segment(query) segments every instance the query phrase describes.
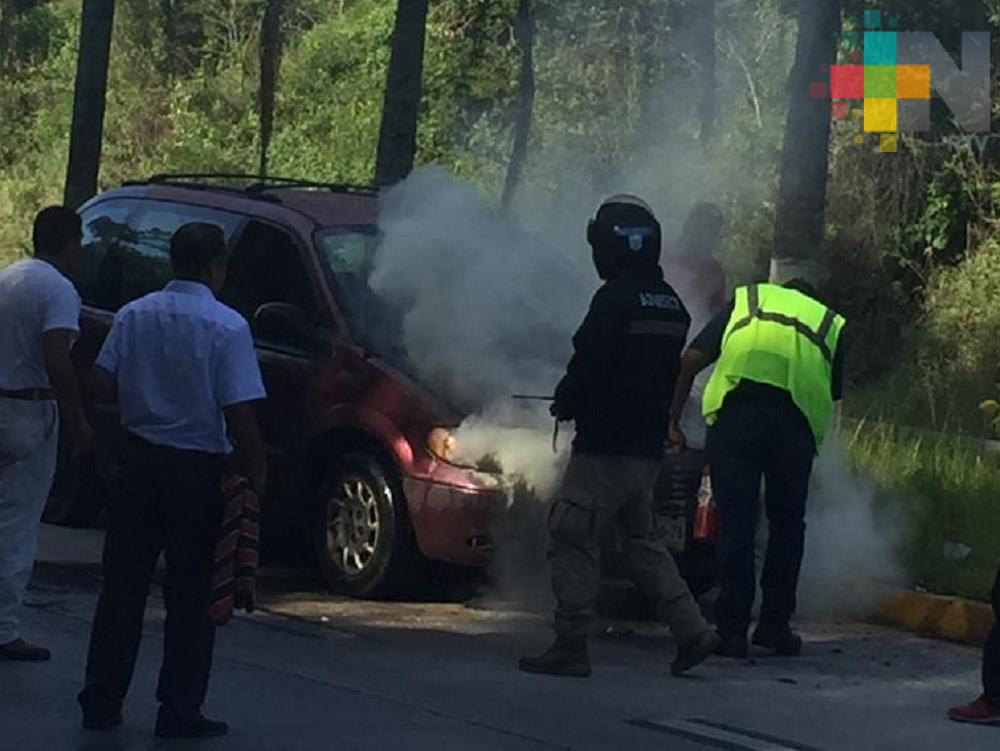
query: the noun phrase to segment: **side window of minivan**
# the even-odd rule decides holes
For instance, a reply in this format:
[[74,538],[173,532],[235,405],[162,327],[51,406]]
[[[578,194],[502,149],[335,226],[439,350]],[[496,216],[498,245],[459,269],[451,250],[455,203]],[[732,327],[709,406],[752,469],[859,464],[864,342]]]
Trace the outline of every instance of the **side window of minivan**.
[[163,287],[170,278],[169,245],[175,231],[188,222],[205,222],[215,224],[223,230],[229,244],[242,220],[239,215],[186,204],[147,200],[109,201],[106,209],[101,203],[84,216],[86,251],[93,250],[94,258],[89,262],[97,267],[82,284],[85,302],[113,312],[128,302]]
[[82,215],[84,252],[81,259],[80,267],[74,278],[85,304],[99,308],[112,310],[117,308],[111,294],[119,285],[109,277],[114,264],[106,262],[109,249],[117,246],[130,231],[128,221],[139,205],[139,201],[128,199],[110,199],[92,206]]
[[[314,324],[318,321],[319,309],[315,292],[299,248],[291,236],[284,229],[256,220],[250,220],[241,234],[229,259],[226,282],[219,296],[221,300],[238,311],[253,325],[262,306],[275,303],[296,309],[304,323]],[[293,345],[294,341],[281,341],[294,338],[254,326],[255,339],[262,344]]]

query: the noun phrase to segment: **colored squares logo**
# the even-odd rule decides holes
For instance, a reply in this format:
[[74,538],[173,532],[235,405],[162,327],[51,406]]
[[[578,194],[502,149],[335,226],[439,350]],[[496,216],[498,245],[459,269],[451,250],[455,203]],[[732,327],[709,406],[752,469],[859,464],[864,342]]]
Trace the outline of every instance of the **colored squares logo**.
[[868,132],[896,132],[898,124],[897,99],[866,98],[864,102],[864,130]]
[[[875,9],[869,9],[864,11],[864,28],[870,30],[881,29],[883,26],[883,14],[881,10]],[[888,17],[886,26],[891,29],[898,29],[898,18],[894,17]]]
[[865,65],[864,70],[864,98],[888,99],[897,97],[897,68],[893,65]]
[[[930,130],[932,89],[936,88],[953,112],[958,105],[949,100],[948,76],[937,70],[933,81],[931,65],[918,63],[935,57],[920,40],[931,34],[900,32],[898,19],[877,9],[865,9],[862,18],[849,18],[838,46],[838,56],[843,64],[822,67],[818,70],[823,83],[813,83],[809,93],[815,98],[829,98],[831,118],[855,121],[855,143],[866,143],[866,133],[879,134],[879,147],[882,152],[895,152],[899,147],[899,134]],[[963,37],[963,70],[970,65],[966,59],[966,41]],[[952,99],[959,95],[951,92]]]
[[901,99],[929,99],[931,95],[931,70],[929,65],[902,65],[897,67],[897,97]]
[[[931,95],[931,66],[923,65],[878,66],[844,65],[835,65],[830,67],[829,96],[833,99],[886,99],[890,98],[905,99],[929,99]],[[816,85],[812,92],[814,96],[821,96],[826,91],[822,86]]]
[[864,65],[869,66],[895,66],[897,62],[897,46],[898,40],[896,32],[873,32],[869,31],[864,33]]
[[863,99],[865,95],[865,67],[860,65],[833,65],[830,69],[830,96],[834,99]]

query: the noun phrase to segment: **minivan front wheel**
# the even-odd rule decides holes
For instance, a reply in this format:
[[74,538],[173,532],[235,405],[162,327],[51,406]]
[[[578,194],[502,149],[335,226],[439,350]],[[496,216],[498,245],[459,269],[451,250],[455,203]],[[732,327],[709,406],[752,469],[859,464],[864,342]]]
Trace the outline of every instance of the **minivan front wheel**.
[[363,454],[347,454],[337,458],[329,468],[321,485],[311,524],[313,547],[322,577],[333,590],[356,597],[375,598],[403,595],[414,582],[421,561],[407,513],[401,485],[392,473],[373,457]]

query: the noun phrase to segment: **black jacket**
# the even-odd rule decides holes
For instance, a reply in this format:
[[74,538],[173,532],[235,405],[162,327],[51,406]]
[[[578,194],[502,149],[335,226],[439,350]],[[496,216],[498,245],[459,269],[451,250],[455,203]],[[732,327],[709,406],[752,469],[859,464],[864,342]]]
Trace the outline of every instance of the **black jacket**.
[[691,319],[676,293],[665,281],[658,265],[627,269],[601,287],[593,298],[588,314],[573,339],[574,353],[564,377],[556,389],[555,409],[560,418],[575,420],[577,433],[573,448],[582,453],[662,457],[667,434],[670,404]]

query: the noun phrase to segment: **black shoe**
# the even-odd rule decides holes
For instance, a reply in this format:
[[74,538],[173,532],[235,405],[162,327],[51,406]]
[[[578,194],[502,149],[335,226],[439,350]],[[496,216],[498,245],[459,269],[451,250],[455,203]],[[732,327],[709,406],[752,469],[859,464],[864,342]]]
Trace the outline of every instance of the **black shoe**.
[[671,673],[675,676],[679,676],[703,662],[719,648],[722,642],[717,632],[710,628],[694,639],[683,645],[678,646],[677,652],[671,667]]
[[0,659],[23,662],[39,662],[48,661],[51,657],[51,652],[46,648],[30,644],[19,638],[7,643],[0,645]]
[[191,718],[181,719],[173,712],[161,706],[158,716],[155,731],[156,736],[160,738],[208,738],[225,736],[229,731],[229,726],[224,722],[210,720],[199,714]]
[[553,645],[542,654],[536,657],[523,657],[519,662],[519,666],[522,671],[533,673],[572,677],[589,677],[591,673],[586,638],[570,639],[558,637]]
[[719,656],[735,659],[747,659],[749,654],[749,646],[745,635],[732,635],[720,634],[720,642],[715,653]]
[[84,712],[83,727],[85,730],[98,731],[110,730],[119,726],[123,723],[123,718],[122,714],[119,710],[118,712]]
[[787,623],[777,625],[765,623],[760,623],[754,631],[752,643],[757,646],[772,650],[778,655],[795,657],[801,654],[803,645],[801,637],[793,632]]

